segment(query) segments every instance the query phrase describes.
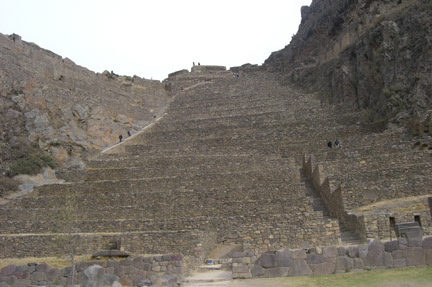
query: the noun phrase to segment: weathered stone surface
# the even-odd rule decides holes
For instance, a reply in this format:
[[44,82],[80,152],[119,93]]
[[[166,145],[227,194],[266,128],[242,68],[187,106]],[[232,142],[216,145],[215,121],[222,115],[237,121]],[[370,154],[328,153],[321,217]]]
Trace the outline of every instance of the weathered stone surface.
[[308,254],[306,260],[307,263],[310,264],[317,264],[324,263],[328,262],[328,258],[326,256],[318,254]]
[[257,264],[265,268],[277,267],[278,262],[277,264],[276,256],[275,254],[271,254],[268,253],[264,254],[257,260],[255,264]]
[[311,269],[313,273],[313,275],[327,274],[331,274],[335,272],[335,265],[334,263],[326,262],[325,263],[315,264],[309,264],[309,266]]
[[337,256],[336,269],[337,270],[346,270],[344,271],[350,270],[354,268],[354,263],[353,259],[346,256],[339,256],[338,258]]
[[253,265],[255,266],[251,269],[251,273],[253,277],[259,277],[263,276],[265,271],[264,268],[259,265]]
[[392,252],[398,250],[399,250],[399,245],[397,240],[393,240],[393,241],[386,242],[384,243],[385,251],[388,252]]
[[423,248],[426,249],[432,249],[432,237],[427,237],[423,239]]
[[407,266],[422,266],[426,264],[425,255],[425,253],[423,249],[419,247],[409,247],[407,250]]
[[0,272],[0,275],[7,276],[12,275],[16,270],[16,265],[10,265],[3,267]]
[[297,260],[293,260],[289,269],[289,276],[303,276],[310,275],[312,274],[312,270],[310,269],[308,265],[304,259],[295,259]]
[[406,260],[405,258],[401,258],[399,259],[394,259],[393,262],[393,266],[396,267],[406,267],[407,265]]
[[289,249],[281,249],[283,250],[279,250],[276,252],[276,256],[279,258],[291,258],[292,251]]
[[337,247],[338,252],[338,256],[343,256],[347,255],[347,247],[341,246],[342,247]]
[[104,268],[98,265],[92,265],[87,268],[84,272],[85,277],[83,282],[83,286],[86,287],[105,287],[104,278],[105,273]]
[[364,263],[362,259],[360,258],[355,258],[353,259],[354,261],[354,269],[364,269]]
[[338,256],[338,252],[337,247],[331,246],[327,247],[323,247],[323,255],[327,257],[336,257]]
[[349,246],[348,249],[347,253],[349,257],[354,258],[359,257],[359,251],[358,246]]
[[120,278],[117,276],[113,274],[104,274],[104,276],[103,276],[105,284],[112,285],[115,281],[119,281]]
[[362,244],[358,246],[359,256],[361,258],[366,258],[368,254],[368,245],[366,244]]
[[276,259],[278,260],[278,265],[281,267],[289,267],[291,263],[291,259],[289,258],[280,258]]
[[408,246],[411,247],[421,247],[423,246],[423,242],[422,238],[412,238],[408,240]]
[[381,241],[377,240],[375,240],[369,245],[368,250],[368,254],[365,259],[364,257],[364,262],[366,266],[384,266],[384,258],[383,253],[385,249],[384,246]]
[[286,277],[288,274],[289,268],[287,267],[277,267],[273,268],[265,269],[263,276],[263,277],[267,278],[280,277]]
[[306,251],[302,249],[298,250],[293,250],[291,256],[292,259],[306,259],[307,257]]
[[393,267],[393,258],[391,253],[387,252],[383,252],[384,261],[384,265],[387,267]]
[[425,252],[426,265],[432,265],[432,249],[426,249]]
[[400,259],[404,258],[404,260],[407,256],[407,251],[405,250],[395,250],[397,251],[393,251],[392,254],[393,259]]

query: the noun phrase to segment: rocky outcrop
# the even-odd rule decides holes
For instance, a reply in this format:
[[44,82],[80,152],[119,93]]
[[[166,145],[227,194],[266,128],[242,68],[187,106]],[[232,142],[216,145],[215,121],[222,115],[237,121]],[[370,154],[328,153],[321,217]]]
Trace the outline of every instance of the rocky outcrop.
[[[136,76],[130,77],[117,75],[113,72],[95,73],[75,64],[70,60],[43,49],[34,44],[22,41],[20,36],[14,34],[9,36],[0,34],[0,136],[1,151],[0,156],[1,190],[9,189],[11,185],[5,176],[23,173],[37,173],[40,167],[49,164],[55,165],[59,168],[79,168],[83,167],[82,154],[92,150],[98,150],[116,143],[120,133],[126,138],[128,129],[134,134],[161,116],[170,99],[161,82],[148,80]],[[24,161],[23,166],[32,166],[28,172],[21,169],[19,160]]]
[[302,21],[297,34],[292,39],[291,43],[282,50],[272,53],[264,65],[267,70],[283,72],[285,81],[291,81],[311,90],[318,91],[331,102],[344,102],[365,110],[371,121],[382,120],[389,120],[400,123],[412,117],[426,118],[432,107],[432,5],[431,1],[405,0],[389,0],[385,1],[369,0],[314,0],[310,7],[302,7]]

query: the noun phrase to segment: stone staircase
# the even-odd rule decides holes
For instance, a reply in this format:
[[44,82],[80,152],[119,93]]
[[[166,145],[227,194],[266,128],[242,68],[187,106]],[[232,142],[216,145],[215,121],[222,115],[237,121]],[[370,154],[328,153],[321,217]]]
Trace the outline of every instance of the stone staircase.
[[[215,244],[241,244],[244,250],[276,250],[283,247],[300,248],[349,242],[358,240],[330,214],[306,178],[301,168],[303,154],[313,154],[332,180],[346,185],[347,206],[354,207],[394,196],[404,196],[399,187],[390,188],[379,196],[365,198],[363,191],[390,185],[405,173],[416,174],[412,179],[422,183],[414,186],[411,193],[424,194],[430,190],[430,158],[426,152],[410,152],[410,141],[397,132],[375,133],[361,124],[361,115],[342,106],[324,104],[317,95],[302,93],[289,86],[281,85],[276,75],[253,71],[238,78],[218,78],[202,84],[196,79],[179,79],[171,84],[176,96],[163,118],[146,130],[96,158],[89,160],[86,171],[66,173],[67,183],[42,186],[27,196],[0,207],[0,257],[16,257],[57,255],[65,253],[55,239],[65,235],[64,222],[57,219],[56,214],[69,205],[74,207],[73,233],[81,240],[77,254],[91,253],[106,246],[110,241],[120,241],[123,249],[139,254],[181,253],[202,261]],[[326,142],[337,138],[343,141],[343,149],[329,151]]]

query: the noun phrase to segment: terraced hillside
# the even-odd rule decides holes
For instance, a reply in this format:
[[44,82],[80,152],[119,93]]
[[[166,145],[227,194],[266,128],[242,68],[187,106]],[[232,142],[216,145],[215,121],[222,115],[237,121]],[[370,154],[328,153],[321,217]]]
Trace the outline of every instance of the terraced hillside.
[[[274,250],[284,247],[306,247],[341,243],[352,234],[347,230],[356,228],[336,211],[326,209],[306,176],[309,172],[303,170],[303,154],[313,154],[325,168],[333,185],[344,183],[346,209],[352,209],[389,199],[429,194],[432,184],[430,155],[425,151],[412,151],[410,139],[399,132],[374,133],[370,127],[363,125],[360,114],[343,107],[322,103],[319,95],[302,93],[289,86],[281,84],[276,75],[258,71],[242,72],[238,78],[227,72],[216,78],[211,70],[207,79],[193,78],[187,75],[169,79],[175,99],[162,119],[150,127],[89,162],[85,171],[67,174],[68,183],[40,186],[34,193],[0,206],[0,246],[2,257],[45,256],[65,253],[58,238],[67,236],[63,227],[69,223],[55,216],[66,210],[73,210],[72,231],[79,239],[76,254],[87,254],[106,247],[113,241],[120,242],[121,248],[135,254],[179,253],[201,259],[214,247],[221,244],[241,246],[243,250]],[[337,138],[343,141],[343,149],[328,151],[327,140]],[[422,222],[429,232],[430,218],[422,217]],[[358,238],[366,238],[357,232]]]

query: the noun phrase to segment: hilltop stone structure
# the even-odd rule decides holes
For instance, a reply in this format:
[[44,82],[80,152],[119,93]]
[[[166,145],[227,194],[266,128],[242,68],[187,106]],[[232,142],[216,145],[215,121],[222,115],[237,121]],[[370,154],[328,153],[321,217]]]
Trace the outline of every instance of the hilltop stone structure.
[[[3,83],[11,83],[2,92],[15,103],[54,101],[44,96],[44,91],[74,89],[75,80],[81,92],[70,93],[75,97],[100,103],[101,99],[88,96],[80,72],[114,98],[118,93],[143,102],[149,97],[158,103],[146,119],[133,118],[133,122],[145,121],[145,128],[102,152],[81,158],[83,169],[72,169],[58,174],[65,182],[40,185],[32,192],[0,204],[0,258],[59,256],[93,254],[97,251],[115,248],[133,256],[129,259],[77,263],[74,282],[88,282],[97,278],[107,286],[144,284],[149,281],[166,280],[165,285],[176,286],[186,274],[215,254],[232,268],[234,278],[292,276],[412,266],[432,265],[432,206],[431,117],[426,117],[429,105],[411,107],[423,116],[406,113],[410,107],[402,105],[401,114],[371,113],[371,101],[365,107],[360,99],[369,86],[343,80],[336,86],[334,75],[322,72],[335,65],[346,71],[345,55],[361,43],[368,45],[373,28],[390,26],[385,17],[396,17],[404,11],[408,16],[429,3],[405,1],[340,1],[314,0],[311,6],[302,9],[303,20],[298,34],[284,50],[273,53],[263,66],[247,65],[228,69],[222,66],[195,65],[191,69],[174,72],[162,83],[118,76],[111,72],[94,74],[84,69],[68,73],[77,67],[59,57],[36,73],[47,75],[48,88],[13,81],[12,70],[1,74]],[[61,270],[42,265],[13,266],[0,269],[0,285],[9,286],[73,281],[71,268]],[[9,57],[14,49],[33,60],[47,54],[22,41],[17,35],[1,38]],[[428,94],[424,74],[419,73],[417,96]],[[328,41],[335,41],[335,46],[322,50],[316,46],[317,40]],[[17,122],[29,122],[11,111],[4,114],[14,115]],[[368,8],[383,16],[369,19]],[[309,80],[315,92],[300,87]],[[46,114],[47,125],[57,118]],[[334,9],[339,11],[336,18],[328,17]],[[60,140],[51,147],[63,147],[64,141]],[[401,118],[406,118],[406,126],[397,124]],[[96,117],[88,110],[87,121]],[[342,142],[339,148],[327,143]],[[154,98],[148,95],[149,90],[158,95]],[[355,95],[348,93],[349,87],[356,91]],[[363,67],[364,61],[357,61],[358,67]],[[385,121],[377,115],[390,117]],[[27,87],[23,91],[13,87]],[[405,76],[401,71],[396,78]],[[10,103],[7,111],[14,109]]]

